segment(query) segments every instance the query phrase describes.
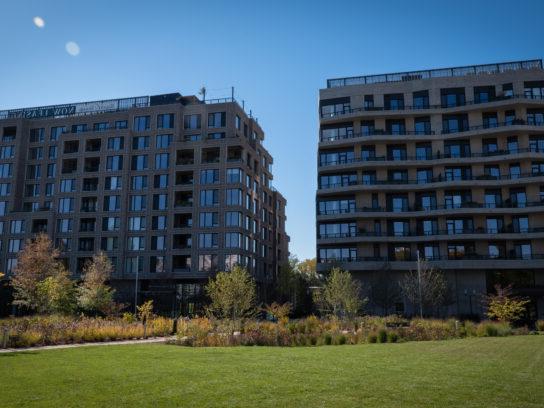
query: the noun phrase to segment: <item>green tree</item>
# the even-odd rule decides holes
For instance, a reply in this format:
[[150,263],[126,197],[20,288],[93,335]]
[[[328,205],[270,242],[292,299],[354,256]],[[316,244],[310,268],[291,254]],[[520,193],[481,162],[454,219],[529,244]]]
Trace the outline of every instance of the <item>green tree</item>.
[[332,268],[321,291],[315,293],[316,302],[321,306],[322,310],[341,318],[355,316],[369,299],[361,297],[361,286],[360,282],[353,279],[350,273],[339,268]]
[[114,295],[115,291],[105,283],[110,279],[113,268],[110,259],[101,251],[92,257],[91,261],[85,265],[83,273],[83,280],[78,289],[78,294],[77,298],[80,308],[86,312],[92,314],[102,314],[104,315],[111,314],[115,309]]
[[49,276],[36,284],[36,291],[38,298],[38,305],[37,309],[39,313],[50,314],[69,314],[73,313],[76,307],[76,288],[75,284],[70,278],[67,271],[63,268],[58,270],[54,276]]
[[255,282],[245,268],[235,265],[230,272],[220,272],[216,275],[215,279],[211,279],[205,288],[207,294],[210,298],[211,302],[208,308],[209,312],[217,317],[235,320],[245,317],[249,317],[254,315],[256,311],[256,287]]
[[495,285],[496,294],[487,295],[485,298],[485,302],[487,307],[487,316],[491,319],[495,319],[504,322],[512,323],[520,319],[526,311],[526,306],[530,301],[526,299],[520,298],[512,295],[512,286],[501,287],[500,285]]
[[[63,278],[57,276],[65,274],[65,267],[58,261],[59,251],[53,245],[47,234],[40,233],[31,240],[27,240],[24,247],[19,253],[17,259],[17,264],[14,269],[14,275],[11,280],[11,284],[14,289],[14,304],[25,307],[31,310],[36,310],[44,304],[43,295],[51,290],[43,286],[37,285],[49,277],[56,277],[57,283],[62,283]],[[44,286],[59,286],[52,282]]]
[[307,315],[311,313],[312,305],[312,300],[309,289],[313,286],[319,286],[320,282],[316,270],[316,265],[315,258],[299,261],[295,256],[291,256],[286,264],[280,266],[277,284],[277,300],[283,303],[287,302],[291,303],[294,315]]

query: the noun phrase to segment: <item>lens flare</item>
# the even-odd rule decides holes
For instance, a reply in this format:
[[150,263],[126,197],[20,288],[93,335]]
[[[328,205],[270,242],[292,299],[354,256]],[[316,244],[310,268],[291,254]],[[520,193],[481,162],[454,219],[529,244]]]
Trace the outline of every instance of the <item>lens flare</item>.
[[43,28],[45,26],[45,22],[44,19],[38,16],[37,16],[33,18],[33,22],[35,26],[39,28]]
[[65,48],[68,54],[72,55],[70,56],[75,56],[79,55],[80,51],[80,48],[78,44],[72,41],[70,41],[66,43]]

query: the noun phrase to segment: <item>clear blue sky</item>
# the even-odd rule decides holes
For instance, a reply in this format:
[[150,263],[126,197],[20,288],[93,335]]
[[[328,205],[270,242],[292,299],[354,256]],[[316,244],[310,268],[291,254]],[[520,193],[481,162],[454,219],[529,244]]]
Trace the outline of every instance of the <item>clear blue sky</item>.
[[[213,97],[228,95],[228,87],[235,86],[236,93],[257,116],[267,135],[265,145],[274,157],[274,184],[288,199],[287,228],[291,238],[291,252],[302,258],[315,256],[315,209],[318,89],[325,86],[326,78],[544,57],[544,1],[367,1],[191,1],[99,1],[46,1],[4,0],[0,9],[0,109],[173,92],[195,94],[205,84]],[[75,41],[82,51],[76,57],[65,51],[65,43]],[[37,29],[32,20],[36,15],[43,18],[46,26]]]

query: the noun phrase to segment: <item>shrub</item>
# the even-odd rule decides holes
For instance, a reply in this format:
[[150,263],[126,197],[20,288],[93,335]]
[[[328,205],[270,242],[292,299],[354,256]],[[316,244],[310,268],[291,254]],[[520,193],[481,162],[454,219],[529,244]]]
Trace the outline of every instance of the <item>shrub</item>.
[[371,343],[377,343],[378,338],[376,334],[370,334],[368,337],[368,342]]
[[378,343],[386,343],[387,341],[387,331],[383,329],[382,329],[378,331],[377,339]]
[[536,329],[539,331],[544,331],[544,320],[538,320],[536,323]]
[[395,332],[388,332],[387,337],[387,341],[390,343],[396,343],[398,340],[398,334]]

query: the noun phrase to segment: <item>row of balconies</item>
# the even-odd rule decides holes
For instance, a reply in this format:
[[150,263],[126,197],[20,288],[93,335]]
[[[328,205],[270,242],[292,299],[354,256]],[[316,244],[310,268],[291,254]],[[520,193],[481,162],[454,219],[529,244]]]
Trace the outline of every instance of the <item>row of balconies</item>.
[[[428,184],[447,183],[448,186],[454,184],[451,182],[477,181],[498,181],[523,182],[523,179],[530,179],[540,177],[544,177],[544,172],[534,172],[530,173],[524,173],[509,175],[503,175],[497,176],[486,174],[476,176],[464,175],[459,176],[455,175],[443,175],[441,174],[436,177],[430,177],[411,180],[406,177],[399,179],[394,179],[378,180],[373,176],[359,180],[350,179],[337,183],[321,184],[318,188],[321,190],[334,189],[344,187],[363,186],[394,185],[392,186],[403,185],[415,185],[420,186]],[[494,186],[496,183],[492,183]]]
[[[500,150],[478,153],[454,154],[443,154],[439,152],[434,154],[430,154],[417,156],[409,156],[405,154],[400,156],[393,156],[391,155],[383,156],[353,157],[347,157],[334,160],[319,160],[319,166],[322,167],[344,165],[356,163],[366,163],[371,164],[374,162],[400,162],[413,161],[417,162],[416,164],[421,165],[421,162],[437,160],[445,160],[449,161],[453,160],[457,161],[460,159],[483,158],[513,155],[518,155],[526,153],[544,153],[544,150],[535,146],[534,147],[511,150]],[[321,152],[326,154],[326,151]]]
[[432,136],[428,139],[436,138],[436,135],[448,135],[474,131],[486,130],[492,132],[504,130],[516,126],[532,127],[539,131],[544,125],[544,122],[538,121],[529,121],[517,118],[510,121],[493,123],[493,124],[470,126],[461,126],[454,128],[445,128],[438,132],[429,129],[420,131],[412,130],[414,131],[383,129],[374,129],[359,133],[351,132],[340,135],[327,137],[323,136],[320,137],[320,142],[333,142],[339,140],[350,139],[367,138],[377,136],[390,136],[397,141],[399,136]]
[[321,113],[320,117],[324,120],[355,114],[363,115],[368,112],[374,116],[377,113],[385,111],[391,112],[392,111],[396,114],[419,114],[431,110],[437,110],[442,111],[447,110],[451,110],[462,107],[467,107],[467,109],[484,109],[488,104],[492,104],[498,102],[505,102],[500,105],[505,105],[515,103],[519,103],[523,101],[534,104],[542,104],[544,97],[541,95],[524,94],[520,95],[497,96],[482,100],[477,100],[467,101],[460,99],[452,103],[446,102],[439,104],[429,104],[428,101],[415,105],[407,105],[403,102],[382,106],[369,105],[365,106],[352,108],[349,104],[342,109],[336,110],[332,112]]

